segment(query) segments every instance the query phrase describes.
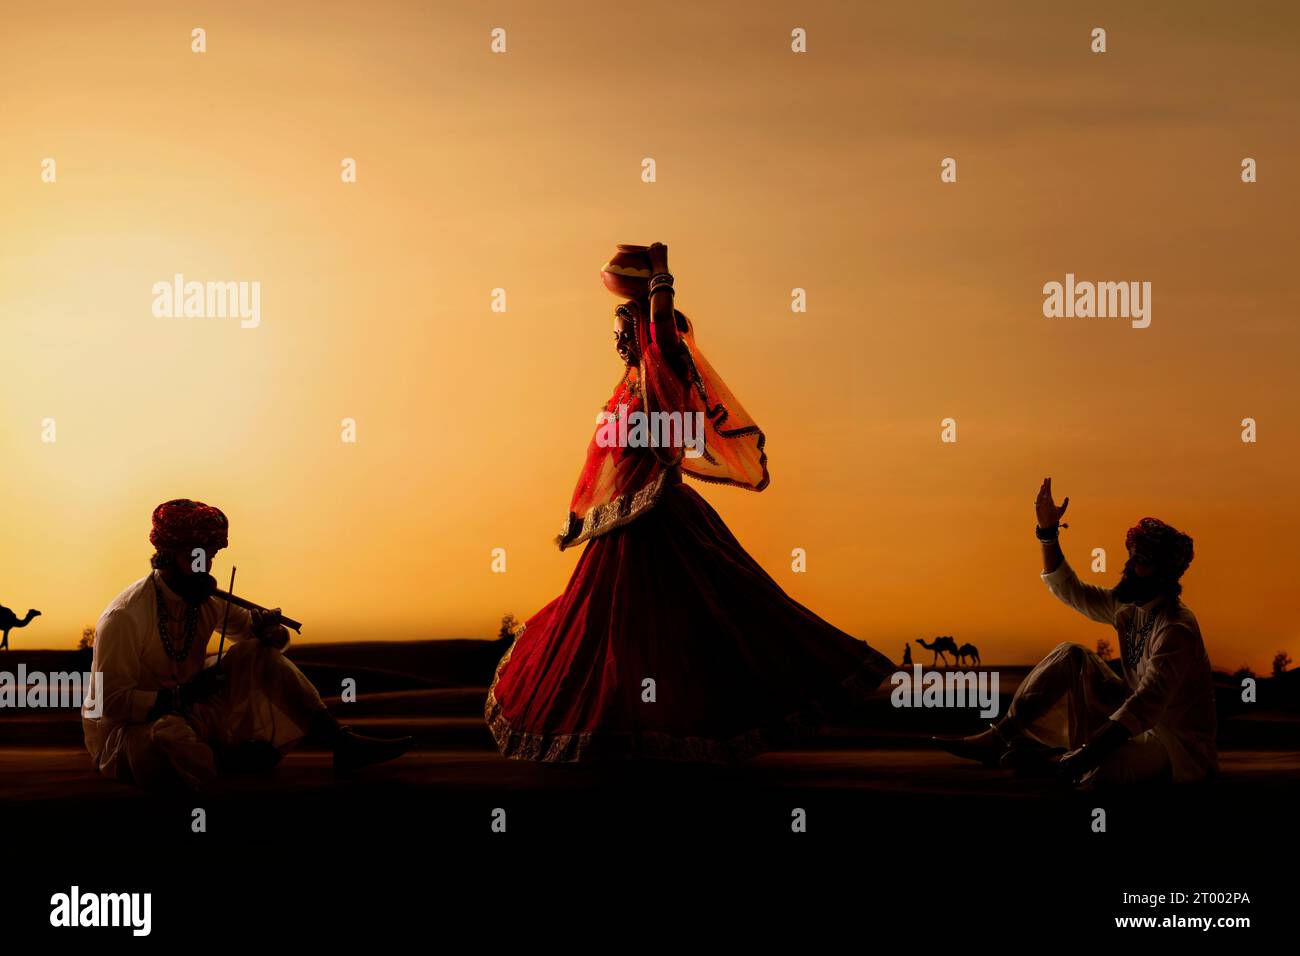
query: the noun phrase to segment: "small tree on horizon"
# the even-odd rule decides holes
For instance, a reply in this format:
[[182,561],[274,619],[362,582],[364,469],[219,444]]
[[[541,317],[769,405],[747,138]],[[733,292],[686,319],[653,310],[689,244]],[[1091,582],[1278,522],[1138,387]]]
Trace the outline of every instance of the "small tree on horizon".
[[1274,677],[1281,676],[1291,664],[1292,660],[1288,654],[1284,651],[1279,651],[1275,656],[1272,663],[1272,672]]
[[502,617],[498,634],[498,640],[503,641],[508,641],[513,639],[519,623],[512,613],[506,613]]
[[78,650],[88,650],[93,649],[93,645],[95,636],[95,628],[93,626],[84,628],[78,643]]
[[1096,654],[1104,661],[1108,661],[1112,659],[1113,649],[1111,642],[1106,638],[1099,638],[1096,644]]

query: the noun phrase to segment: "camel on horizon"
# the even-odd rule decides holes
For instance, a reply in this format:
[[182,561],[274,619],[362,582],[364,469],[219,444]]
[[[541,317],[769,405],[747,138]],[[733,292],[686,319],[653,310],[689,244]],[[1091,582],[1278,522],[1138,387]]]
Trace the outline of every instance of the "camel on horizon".
[[0,650],[8,650],[9,633],[12,628],[23,628],[34,618],[42,614],[39,610],[29,609],[23,618],[19,619],[13,611],[6,607],[0,606],[0,631],[3,631],[3,638],[0,642]]
[[950,653],[956,656],[958,652],[958,648],[952,636],[938,636],[932,643],[928,643],[923,639],[917,639],[916,643],[923,647],[932,651],[934,655],[932,666],[938,666],[939,657],[944,657],[944,667],[949,666],[946,655]]

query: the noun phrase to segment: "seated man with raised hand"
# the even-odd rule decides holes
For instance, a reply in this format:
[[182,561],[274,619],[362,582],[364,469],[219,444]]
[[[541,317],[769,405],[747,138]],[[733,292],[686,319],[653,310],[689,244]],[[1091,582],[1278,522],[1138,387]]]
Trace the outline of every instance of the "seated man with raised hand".
[[[281,653],[290,638],[277,612],[252,612],[214,597],[216,582],[206,571],[218,551],[227,545],[228,521],[219,509],[187,498],[161,503],[154,511],[150,540],[155,548],[151,572],[115,597],[99,619],[93,649],[92,671],[103,675],[102,700],[85,702],[82,719],[86,746],[97,768],[106,776],[148,788],[178,783],[202,790],[216,778],[218,766],[271,766],[292,746],[306,737],[332,749],[336,771],[347,772],[401,755],[411,744],[410,737],[389,740],[360,736],[334,719],[309,679]],[[229,647],[218,665],[205,668],[206,644],[224,619]]]
[[1086,787],[1156,781],[1188,782],[1201,779],[1217,769],[1215,705],[1210,665],[1195,616],[1180,599],[1180,579],[1193,558],[1193,539],[1157,519],[1144,518],[1126,534],[1127,560],[1118,586],[1110,590],[1081,582],[1058,546],[1060,520],[1069,504],[1054,505],[1049,477],[1042,484],[1036,501],[1037,531],[1043,558],[1042,579],[1058,599],[1091,619],[1115,627],[1122,655],[1122,679],[1093,652],[1073,643],[1061,643],[1030,672],[1018,688],[1005,716],[978,736],[938,740],[945,750],[964,757],[1025,772],[1053,770],[1066,780]]

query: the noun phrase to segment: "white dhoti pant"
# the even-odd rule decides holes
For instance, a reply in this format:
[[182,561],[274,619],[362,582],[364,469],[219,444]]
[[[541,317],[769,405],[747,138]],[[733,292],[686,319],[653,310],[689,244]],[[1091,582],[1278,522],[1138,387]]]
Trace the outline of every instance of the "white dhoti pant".
[[[1103,727],[1132,691],[1127,684],[1096,654],[1076,643],[1060,643],[1028,674],[1016,690],[1000,730],[1014,729],[1048,746],[1075,750]],[[1150,729],[1126,741],[1080,781],[1087,788],[1171,779],[1171,761],[1166,748]]]
[[192,789],[207,786],[217,777],[217,754],[255,741],[264,743],[282,755],[305,736],[316,713],[325,706],[313,684],[281,652],[252,638],[234,643],[225,652],[219,664],[210,656],[209,665],[219,667],[225,676],[224,686],[209,698],[195,703],[186,715],[168,714],[152,722],[127,724],[118,729],[122,736],[118,760],[102,769],[119,779],[147,788],[180,780]]

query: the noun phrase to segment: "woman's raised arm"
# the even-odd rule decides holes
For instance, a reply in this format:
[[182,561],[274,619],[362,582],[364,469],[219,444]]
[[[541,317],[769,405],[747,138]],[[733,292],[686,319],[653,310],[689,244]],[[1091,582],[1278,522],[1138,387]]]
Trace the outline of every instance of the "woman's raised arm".
[[[674,295],[671,285],[658,287],[650,297],[651,337],[663,354],[671,357],[680,351],[681,345],[675,318]],[[661,243],[653,243],[648,250],[652,276],[668,273],[667,246]]]

